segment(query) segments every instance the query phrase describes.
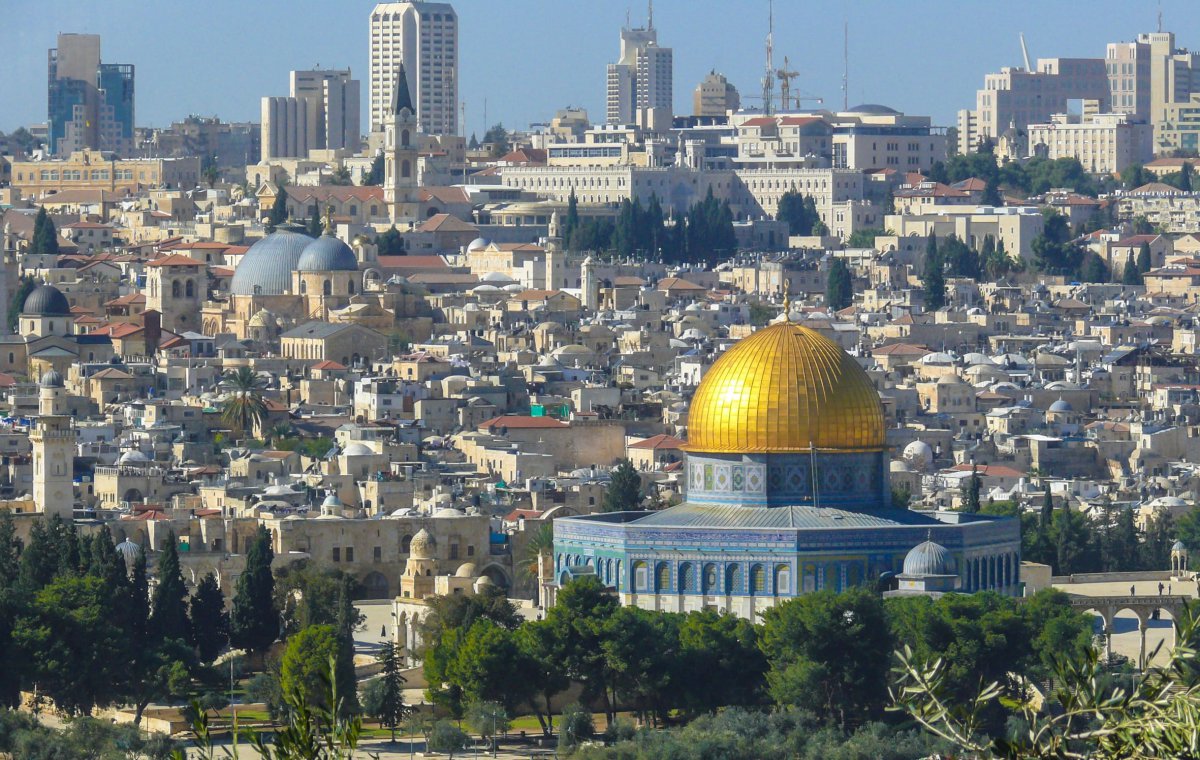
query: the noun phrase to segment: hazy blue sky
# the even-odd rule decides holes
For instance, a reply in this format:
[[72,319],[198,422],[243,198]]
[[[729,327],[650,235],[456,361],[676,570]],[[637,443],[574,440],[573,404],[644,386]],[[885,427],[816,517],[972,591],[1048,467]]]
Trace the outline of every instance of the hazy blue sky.
[[[367,20],[373,1],[341,0],[0,0],[4,31],[0,48],[0,131],[46,119],[46,54],[59,31],[101,33],[103,60],[137,66],[137,124],[162,127],[191,113],[257,121],[260,96],[286,94],[290,69],[349,66],[363,80],[367,72]],[[776,0],[775,5],[776,65],[788,54],[803,92],[824,97],[826,105],[841,105],[843,20],[850,22],[850,103],[881,102],[910,113],[930,114],[938,124],[952,125],[957,109],[971,105],[985,73],[1022,62],[1017,33],[1024,30],[1032,58],[1058,56],[1103,56],[1106,42],[1132,39],[1140,31],[1153,31],[1159,10],[1181,46],[1200,46],[1200,19],[1195,0],[1009,0],[1000,3],[969,0]],[[549,119],[557,107],[584,105],[594,121],[602,120],[606,64],[617,57],[619,29],[629,11],[634,26],[645,22],[646,5],[594,0],[459,0],[462,94],[467,104],[467,131],[483,133],[485,97],[488,122],[503,121],[510,129]],[[711,68],[724,72],[744,95],[760,93],[768,0],[657,0],[654,11],[660,44],[675,48],[675,111],[690,113],[692,89]]]

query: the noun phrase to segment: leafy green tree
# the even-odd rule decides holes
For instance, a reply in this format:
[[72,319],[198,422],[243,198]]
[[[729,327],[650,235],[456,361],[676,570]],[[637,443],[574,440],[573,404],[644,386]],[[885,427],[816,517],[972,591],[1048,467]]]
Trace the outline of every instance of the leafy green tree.
[[876,237],[889,235],[889,231],[882,228],[865,228],[854,231],[846,242],[847,248],[874,248]]
[[942,308],[946,303],[944,263],[938,249],[937,240],[931,229],[927,239],[922,280],[925,298],[925,306],[928,311],[935,311]]
[[330,177],[330,184],[336,186],[348,186],[353,184],[352,179],[352,175],[347,167],[343,166],[334,170]]
[[429,749],[435,752],[447,753],[449,760],[453,760],[454,754],[464,749],[468,743],[469,737],[463,730],[450,721],[442,720],[434,724],[427,741]]
[[376,658],[382,668],[379,677],[370,682],[362,700],[364,711],[372,717],[380,721],[381,725],[390,729],[392,742],[395,743],[395,731],[409,711],[403,700],[403,689],[406,681],[401,672],[401,661],[398,646],[391,642],[385,642]]
[[181,571],[177,549],[177,541],[173,532],[169,532],[158,564],[157,582],[154,592],[150,624],[152,635],[161,640],[174,640],[188,642],[190,638],[187,610],[187,591]]
[[1134,163],[1126,167],[1121,173],[1121,181],[1125,189],[1133,189],[1141,186],[1151,181],[1150,175],[1146,171],[1141,163]]
[[825,719],[844,728],[852,723],[881,713],[886,699],[887,668],[893,641],[884,613],[882,602],[875,594],[862,588],[854,588],[840,594],[829,591],[817,591],[782,603],[764,611],[760,644],[769,665],[767,684],[772,697],[779,705],[792,705],[813,711]]
[[511,726],[511,722],[507,708],[503,704],[496,702],[475,702],[468,706],[466,713],[466,719],[471,728],[484,739],[488,740],[495,751],[497,735],[506,734]]
[[1139,248],[1136,263],[1138,272],[1144,274],[1152,269],[1152,260],[1151,249],[1149,243],[1144,241]]
[[853,301],[853,290],[852,277],[849,269],[844,260],[834,257],[831,263],[827,278],[827,284],[826,299],[830,309],[836,311],[847,308]]
[[34,227],[28,251],[29,254],[44,254],[53,255],[59,253],[58,231],[54,222],[49,216],[45,208],[41,206],[35,218]]
[[1083,259],[1083,251],[1071,242],[1071,233],[1066,217],[1052,209],[1048,208],[1043,210],[1044,223],[1042,232],[1035,236],[1031,244],[1035,265],[1039,271],[1052,274],[1076,274]]
[[483,140],[483,144],[491,144],[491,158],[497,158],[502,157],[511,150],[508,133],[501,123],[496,123],[489,128],[485,133]]
[[612,472],[611,479],[606,489],[603,501],[603,511],[608,512],[628,511],[637,509],[641,501],[641,478],[629,459],[623,459]]
[[[285,636],[312,625],[341,625],[347,596],[352,598],[359,590],[359,585],[354,577],[337,568],[322,565],[309,561],[300,561],[279,569],[275,574],[275,584],[274,595],[276,607],[282,611]],[[353,613],[352,627],[357,629],[362,619],[359,613]]]
[[568,688],[569,681],[561,664],[570,642],[558,639],[558,633],[563,629],[545,620],[525,622],[517,631],[518,643],[527,664],[525,676],[532,692],[541,699],[541,705],[531,698],[530,703],[545,735],[549,736],[553,729],[553,698]]
[[593,736],[595,732],[592,714],[580,704],[574,703],[564,708],[562,718],[559,742],[559,749],[568,753],[574,750],[579,744]]
[[1056,511],[1053,522],[1055,561],[1055,573],[1060,576],[1082,571],[1082,565],[1088,550],[1089,534],[1084,515],[1071,509],[1069,502],[1064,502],[1063,507]]
[[[284,694],[295,692],[302,694],[309,703],[327,708],[333,706],[324,701],[326,694],[322,679],[328,675],[330,660],[336,663],[335,677],[340,695],[347,695],[355,692],[355,678],[353,668],[346,669],[343,663],[338,662],[339,643],[337,629],[329,625],[315,625],[304,629],[289,639],[281,661],[280,684]],[[348,705],[343,701],[343,710]]]
[[379,255],[402,255],[406,253],[405,244],[403,237],[393,224],[388,230],[378,235],[376,241]]
[[635,607],[619,607],[606,622],[607,631],[602,644],[604,664],[614,700],[632,706],[643,719],[649,718],[652,725],[657,725],[666,718],[677,693],[673,684],[674,668],[679,652],[679,616],[648,611]]
[[731,614],[719,614],[711,609],[687,614],[679,624],[679,651],[673,678],[683,706],[693,714],[713,711],[725,705],[753,705],[761,700],[767,665],[765,657],[758,644],[758,629],[750,622]]
[[268,232],[272,232],[281,224],[287,220],[288,216],[287,202],[288,196],[285,186],[281,180],[278,184],[278,191],[275,197],[267,219],[267,228]]
[[109,592],[103,580],[92,576],[62,576],[36,592],[28,609],[17,619],[13,632],[13,641],[24,657],[38,691],[51,698],[58,707],[71,715],[89,715],[94,707],[113,704],[120,698],[119,688],[125,663],[122,630],[112,614]]
[[813,229],[815,225],[821,221],[814,200],[811,196],[806,196],[795,190],[789,190],[780,197],[777,208],[776,219],[789,223],[789,234],[803,236],[814,234]]
[[555,605],[546,612],[547,629],[550,635],[564,645],[559,658],[559,665],[567,676],[579,682],[587,699],[603,698],[610,718],[613,711],[610,693],[611,679],[604,657],[603,644],[607,630],[606,623],[619,605],[596,576],[583,576],[567,583],[557,592]]
[[22,274],[19,279],[16,290],[9,304],[6,317],[10,332],[16,332],[19,320],[19,316],[29,295],[37,286],[36,280],[31,276]]
[[271,570],[271,563],[274,556],[269,532],[261,525],[250,542],[246,557],[245,569],[238,579],[230,619],[230,639],[234,646],[258,653],[264,652],[277,637],[279,630],[279,612],[273,599],[274,581]]
[[228,644],[229,636],[229,615],[225,608],[224,599],[214,574],[210,572],[202,578],[190,600],[189,611],[189,621],[192,645],[197,651],[200,661],[204,663],[212,663]]
[[468,628],[456,628],[443,634],[426,662],[427,681],[431,684],[429,691],[435,702],[447,705],[453,714],[461,715],[466,706],[474,702],[499,702],[510,712],[533,694],[526,675],[528,668],[515,632],[487,620],[478,620]]
[[1131,260],[1125,262],[1122,272],[1121,282],[1125,285],[1134,286],[1142,285],[1143,281],[1141,273],[1139,272],[1135,261]]
[[48,585],[58,576],[76,574],[79,569],[79,555],[77,538],[74,526],[56,515],[48,521],[41,519],[35,521],[31,526],[28,543],[21,553],[18,574],[19,583],[26,592],[32,593]]
[[970,514],[975,514],[980,512],[980,502],[981,480],[979,477],[977,469],[973,465],[971,476],[962,483],[962,512]]
[[244,435],[250,435],[256,426],[261,426],[267,417],[268,410],[264,395],[265,381],[247,365],[227,371],[222,382],[227,388],[226,396],[222,403],[221,418],[223,422],[235,428]]
[[10,707],[16,705],[19,699],[20,679],[23,659],[16,650],[12,635],[18,614],[24,607],[25,596],[19,584],[19,559],[21,544],[15,533],[15,527],[11,509],[0,510],[0,707]]
[[384,156],[382,152],[374,157],[369,171],[363,178],[362,185],[367,186],[380,186],[384,183],[385,175]]
[[1103,259],[1099,255],[1094,252],[1088,252],[1084,257],[1079,272],[1079,276],[1082,281],[1092,283],[1102,283],[1107,282],[1111,279],[1109,270]]
[[542,523],[531,535],[525,546],[523,555],[518,562],[518,566],[522,573],[532,580],[537,580],[539,569],[539,557],[552,555],[554,531],[552,520]]
[[1000,207],[1004,205],[1004,200],[997,180],[993,178],[986,181],[985,188],[981,200],[982,204],[986,206]]

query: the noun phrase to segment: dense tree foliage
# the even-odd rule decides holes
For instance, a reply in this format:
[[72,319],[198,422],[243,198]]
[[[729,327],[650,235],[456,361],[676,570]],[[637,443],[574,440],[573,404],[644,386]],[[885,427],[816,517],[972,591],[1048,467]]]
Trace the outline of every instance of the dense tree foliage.
[[202,578],[190,600],[189,607],[189,616],[191,631],[191,642],[202,662],[211,663],[228,644],[229,632],[229,616],[215,575],[210,572]]
[[827,277],[826,302],[831,310],[845,309],[853,303],[853,285],[851,272],[843,259],[834,257],[831,262]]
[[268,232],[274,232],[277,227],[288,219],[288,212],[287,205],[288,195],[284,184],[281,180],[278,184],[278,190],[268,215],[266,227]]
[[622,459],[612,472],[610,481],[605,492],[603,502],[603,511],[612,512],[634,510],[638,508],[641,501],[641,478],[630,460]]
[[376,239],[377,251],[378,255],[404,255],[406,251],[404,238],[393,224],[389,229],[378,235]]
[[777,208],[776,219],[788,223],[790,235],[806,236],[816,234],[813,229],[820,225],[824,227],[822,222],[813,197],[805,195],[795,190],[790,190],[780,197]]
[[[935,162],[929,173],[929,180],[945,183],[953,183],[972,178],[980,179],[996,188],[997,195],[1001,185],[1021,194],[1042,195],[1053,188],[1069,188],[1079,193],[1094,196],[1099,189],[1097,183],[1076,158],[1047,159],[1038,157],[1024,163],[1010,162],[1000,167],[991,153],[978,152],[970,154],[953,156],[942,162]],[[995,201],[995,197],[985,190],[985,196]]]
[[278,637],[280,627],[279,612],[274,599],[274,578],[271,571],[271,563],[274,556],[269,532],[261,525],[247,548],[245,568],[237,581],[230,620],[230,638],[233,645],[249,651],[261,653]]
[[283,694],[294,692],[302,694],[309,703],[327,708],[333,706],[326,702],[327,690],[322,680],[328,675],[331,661],[335,663],[335,676],[339,694],[348,702],[343,702],[342,709],[350,709],[349,698],[356,693],[354,672],[352,664],[348,667],[339,658],[339,635],[336,627],[331,625],[314,625],[306,628],[289,638],[281,663],[280,683]]
[[922,271],[922,281],[926,311],[935,311],[942,308],[946,302],[945,263],[937,244],[937,240],[931,230],[928,236]]
[[54,222],[49,216],[46,209],[42,206],[35,217],[33,232],[28,250],[29,254],[55,254],[59,253],[58,231]]

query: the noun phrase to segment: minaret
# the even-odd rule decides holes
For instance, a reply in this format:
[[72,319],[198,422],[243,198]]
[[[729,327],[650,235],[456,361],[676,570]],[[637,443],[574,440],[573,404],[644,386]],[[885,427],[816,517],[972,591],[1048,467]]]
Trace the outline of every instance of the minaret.
[[402,62],[399,67],[391,106],[384,121],[385,141],[384,150],[385,164],[384,196],[391,222],[414,221],[419,217],[419,195],[417,187],[418,157],[417,145],[418,123],[407,80],[405,67]]
[[[0,314],[7,314],[11,301],[15,294],[17,265],[16,237],[12,230],[11,222],[5,222],[3,230],[3,238],[0,244]],[[0,335],[8,334],[8,322],[6,318],[0,324]]]
[[581,264],[581,296],[582,306],[589,311],[596,311],[599,307],[599,286],[595,271],[595,264],[593,259],[589,254]]
[[30,437],[33,457],[33,495],[36,509],[48,517],[57,514],[69,522],[73,517],[74,496],[73,485],[73,461],[75,445],[75,435],[68,412],[63,377],[57,370],[51,369],[42,375],[39,385],[39,416]]

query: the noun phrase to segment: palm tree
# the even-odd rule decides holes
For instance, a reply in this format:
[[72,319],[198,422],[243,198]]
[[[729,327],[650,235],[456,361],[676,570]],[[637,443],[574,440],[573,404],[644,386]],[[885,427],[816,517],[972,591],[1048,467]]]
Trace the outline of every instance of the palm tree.
[[554,534],[552,521],[543,524],[530,538],[525,547],[523,557],[518,563],[522,570],[536,581],[538,577],[539,556],[552,554]]
[[226,373],[223,382],[229,390],[222,407],[221,417],[224,422],[244,434],[254,426],[261,425],[266,418],[268,411],[263,393],[265,381],[248,367],[240,367]]

